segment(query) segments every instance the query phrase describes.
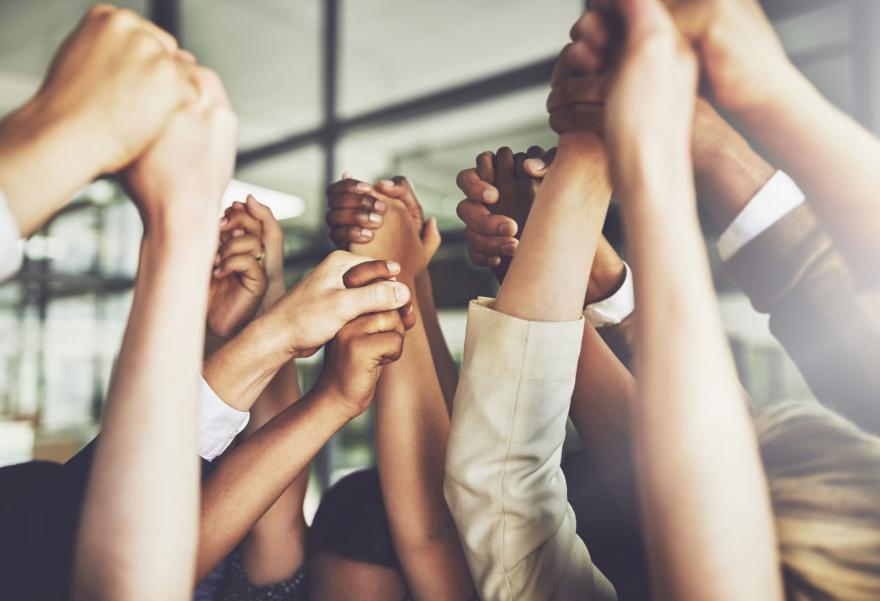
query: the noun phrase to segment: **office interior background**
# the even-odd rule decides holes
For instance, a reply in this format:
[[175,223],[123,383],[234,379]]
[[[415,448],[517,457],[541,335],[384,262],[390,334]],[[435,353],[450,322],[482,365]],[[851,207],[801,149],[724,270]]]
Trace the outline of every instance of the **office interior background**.
[[[496,290],[492,274],[470,265],[455,206],[461,197],[454,178],[481,150],[555,144],[544,109],[552,65],[583,5],[583,0],[447,0],[443,2],[374,0],[116,0],[161,24],[223,78],[240,120],[237,179],[297,196],[303,203],[284,215],[286,276],[291,284],[331,249],[324,223],[324,187],[344,170],[365,181],[402,173],[412,180],[427,213],[438,217],[445,242],[431,267],[442,325],[455,358],[461,358],[467,300]],[[137,213],[116,184],[104,179],[83,190],[67,208],[26,242],[22,273],[0,286],[0,465],[38,458],[65,461],[97,434],[103,400],[128,313],[141,231]],[[880,125],[880,42],[872,36],[871,25],[880,21],[880,6],[870,0],[763,0],[793,60],[826,95],[871,129]],[[91,3],[84,0],[0,0],[0,115],[14,109],[35,91],[54,51]],[[712,243],[719,233],[704,219],[723,314],[743,384],[758,403],[809,396],[810,392],[768,331],[767,318],[756,313],[723,273]],[[350,469],[372,462],[371,416],[367,413],[338,434],[313,465],[315,492]],[[619,223],[613,211],[605,232],[625,255]],[[320,369],[320,356],[304,364],[300,375],[307,387]]]

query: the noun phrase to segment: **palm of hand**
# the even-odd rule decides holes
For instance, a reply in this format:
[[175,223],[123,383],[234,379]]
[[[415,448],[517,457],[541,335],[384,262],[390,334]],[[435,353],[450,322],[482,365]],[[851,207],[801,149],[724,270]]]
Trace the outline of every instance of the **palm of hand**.
[[238,274],[232,274],[223,278],[213,278],[210,284],[207,317],[207,327],[212,334],[222,339],[227,339],[239,331],[243,325],[252,319],[256,312],[265,290],[248,288],[242,277]]

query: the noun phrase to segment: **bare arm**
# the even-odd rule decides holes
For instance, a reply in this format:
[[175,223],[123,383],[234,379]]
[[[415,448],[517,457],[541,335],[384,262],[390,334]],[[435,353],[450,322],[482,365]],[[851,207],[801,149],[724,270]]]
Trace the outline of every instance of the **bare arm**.
[[[288,407],[242,443],[227,453],[221,463],[203,484],[197,575],[198,579],[204,578],[249,533],[257,522],[268,517],[266,513],[292,485],[304,471],[314,456],[324,445],[352,416],[343,410],[345,404],[338,398],[316,391]],[[272,565],[272,577],[280,566]],[[256,537],[266,532],[257,529]],[[252,550],[260,541],[253,540]]]
[[[570,134],[561,138],[558,154],[537,195],[528,228],[524,231],[515,257],[499,292],[496,305],[497,310],[522,319],[548,321],[570,321],[578,319],[582,311],[592,264],[610,198],[610,192],[605,169],[596,165],[591,169],[585,168],[585,164],[605,161],[600,142],[590,134]],[[584,224],[595,226],[585,230]]]
[[222,193],[231,176],[234,163],[235,120],[218,77],[204,69],[199,73],[202,97],[198,103],[174,116],[160,139],[126,172],[126,181],[145,219],[145,234],[132,309],[111,385],[82,514],[75,564],[74,597],[84,599],[134,599],[160,596],[181,599],[191,592],[198,516],[198,464],[196,454],[196,391],[203,344],[209,270],[216,243],[216,214]]
[[99,175],[117,171],[132,162],[159,134],[176,108],[194,99],[195,61],[180,59],[174,38],[134,12],[97,4],[90,10],[56,53],[46,78],[37,94],[23,106],[0,122],[0,185],[23,236],[30,235],[86,185]]
[[[394,294],[395,286],[386,281],[395,275],[384,261],[371,261],[346,253],[333,253],[265,313],[246,326],[242,332],[213,355],[205,371],[205,377],[220,397],[232,399],[243,387],[212,361],[229,346],[235,344],[227,356],[230,365],[235,364],[237,358],[258,370],[253,382],[271,382],[277,373],[278,402],[259,410],[264,419],[281,404],[289,405],[225,456],[203,485],[197,576],[202,579],[240,542],[283,494],[281,504],[257,530],[251,550],[261,555],[282,544],[291,553],[287,558],[274,558],[271,565],[272,578],[295,562],[297,541],[291,542],[284,534],[268,533],[268,527],[296,528],[301,517],[301,504],[294,508],[293,491],[312,458],[337,430],[367,406],[352,412],[349,392],[338,392],[340,382],[351,383],[352,377],[343,368],[358,371],[358,361],[327,368],[326,357],[321,383],[300,401],[293,403],[290,388],[294,374],[289,364],[296,357],[313,352],[358,316],[399,309],[408,301],[408,296],[398,297]],[[266,385],[257,383],[243,391],[249,398],[260,397]],[[345,289],[345,278],[357,283],[353,289]],[[212,374],[225,375],[212,381]],[[271,575],[260,570],[259,577]]]
[[677,30],[665,8],[655,0],[636,0],[621,4],[628,33],[619,70],[609,94],[606,125],[615,185],[623,208],[636,281],[638,351],[637,355],[638,393],[630,415],[644,523],[656,595],[661,598],[694,599],[782,598],[774,525],[767,488],[748,408],[741,394],[711,285],[711,276],[697,217],[690,149],[690,132],[697,73],[695,56],[679,42]]
[[429,271],[426,269],[416,277],[415,286],[416,299],[420,309],[422,323],[426,332],[437,377],[441,387],[445,403],[449,412],[451,412],[452,404],[458,381],[458,369],[450,352],[441,328],[434,301],[432,284]]
[[[427,320],[439,327],[432,301],[427,311],[416,302],[414,308],[417,318],[399,362],[386,367],[378,385],[377,432],[378,468],[393,539],[410,591],[416,599],[443,599],[463,601],[473,596],[473,586],[453,521],[443,497],[444,466],[449,428],[449,414],[435,366],[427,331]],[[422,243],[414,225],[401,202],[391,198],[384,226],[373,242],[358,251],[401,262],[401,280],[412,288],[426,271],[422,256]]]

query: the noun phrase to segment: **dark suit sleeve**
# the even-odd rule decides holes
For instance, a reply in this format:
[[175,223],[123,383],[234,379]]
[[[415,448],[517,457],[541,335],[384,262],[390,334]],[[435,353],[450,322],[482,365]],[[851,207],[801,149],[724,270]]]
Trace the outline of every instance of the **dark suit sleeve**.
[[818,400],[835,409],[865,429],[880,434],[880,309],[858,285],[842,257],[819,225],[813,211],[806,205],[801,205],[790,212],[743,248],[726,263],[729,273],[749,297],[756,310],[770,315],[770,329],[796,364]]

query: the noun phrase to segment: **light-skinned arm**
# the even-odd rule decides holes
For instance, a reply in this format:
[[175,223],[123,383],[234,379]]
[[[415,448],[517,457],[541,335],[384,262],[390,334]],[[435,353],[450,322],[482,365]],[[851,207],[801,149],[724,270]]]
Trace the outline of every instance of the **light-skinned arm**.
[[235,154],[235,119],[219,79],[211,72],[200,70],[201,99],[190,108],[174,116],[159,141],[126,172],[126,183],[145,220],[145,232],[132,309],[111,383],[87,490],[75,555],[74,597],[78,599],[108,599],[187,598],[192,590],[198,521],[198,462],[196,452],[196,385],[200,368],[210,266],[217,239],[216,216],[223,191],[232,174]]
[[[657,0],[629,0],[620,3],[627,32],[620,67],[612,82],[607,102],[606,133],[614,182],[622,204],[636,280],[638,351],[636,361],[639,376],[637,400],[630,412],[642,508],[655,593],[660,598],[693,599],[783,598],[772,511],[748,408],[741,395],[711,285],[710,272],[697,217],[690,151],[690,136],[698,70],[694,55],[681,41],[669,14]],[[584,52],[606,48],[608,35],[579,41]]]
[[176,110],[196,99],[198,93],[195,61],[188,53],[180,51],[174,38],[134,12],[105,5],[95,5],[84,17],[57,52],[43,84],[34,97],[0,123],[0,185],[23,236],[28,236],[97,176],[118,171],[135,160],[160,133]]

